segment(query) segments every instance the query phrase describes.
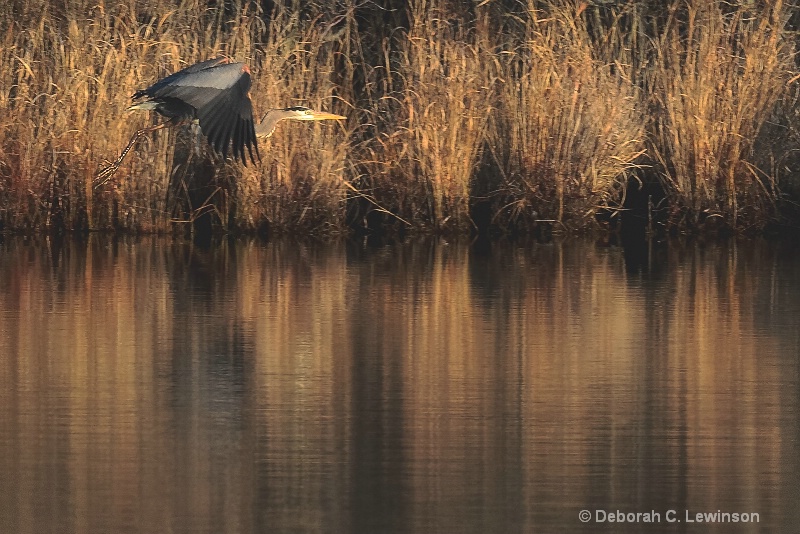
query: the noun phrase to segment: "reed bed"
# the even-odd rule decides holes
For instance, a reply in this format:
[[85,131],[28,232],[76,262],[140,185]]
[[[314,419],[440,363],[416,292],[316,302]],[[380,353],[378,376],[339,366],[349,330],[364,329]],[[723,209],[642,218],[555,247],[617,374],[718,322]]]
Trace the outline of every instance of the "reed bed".
[[465,228],[469,226],[470,187],[483,145],[493,98],[491,73],[493,68],[487,45],[485,25],[469,32],[460,25],[451,23],[453,15],[434,2],[418,1],[412,5],[410,29],[401,47],[400,76],[404,83],[399,95],[400,108],[393,119],[400,120],[399,135],[392,141],[402,148],[397,175],[403,182],[400,188],[408,188],[419,193],[406,211],[415,220],[420,220],[434,228]]
[[469,215],[476,172],[486,140],[488,121],[494,105],[496,68],[491,48],[487,18],[466,24],[463,13],[458,12],[458,4],[440,0],[416,0],[409,3],[406,15],[407,29],[395,31],[385,36],[376,67],[367,72],[371,97],[367,104],[367,116],[374,132],[358,148],[362,189],[371,196],[363,202],[372,213],[383,213],[385,222],[419,231],[462,232],[474,228]]
[[765,123],[772,118],[796,70],[794,46],[796,35],[788,30],[791,11],[782,1],[727,4],[697,0],[672,3],[656,49],[650,84],[655,107],[651,153],[661,166],[664,185],[671,202],[671,217],[692,226],[710,218],[719,219],[728,227],[757,227],[773,217],[779,193],[776,169],[759,168],[754,148],[760,140],[768,147],[775,141],[760,139]]
[[[93,175],[105,160],[113,159],[136,130],[159,119],[142,114],[125,114],[131,93],[196,61],[224,55],[250,63],[256,75],[253,92],[255,110],[301,104],[328,110],[342,105],[343,95],[334,103],[336,88],[331,79],[334,55],[322,37],[326,25],[301,22],[282,6],[275,8],[272,20],[265,22],[261,12],[246,3],[227,13],[222,2],[211,10],[202,2],[184,1],[170,10],[160,3],[106,5],[70,1],[67,14],[56,15],[43,3],[43,16],[24,29],[4,12],[5,37],[0,58],[0,76],[4,88],[0,103],[6,111],[0,132],[0,217],[8,228],[122,229],[140,231],[166,231],[175,222],[186,222],[185,213],[178,220],[171,204],[183,189],[180,184],[168,195],[176,166],[172,149],[180,132],[173,129],[159,131],[141,140],[109,186],[94,189]],[[268,220],[279,226],[301,212],[324,210],[324,220],[336,220],[342,210],[343,175],[346,133],[313,129],[276,135],[260,168],[223,166],[214,180],[225,194],[215,196],[214,210],[222,214],[220,218],[246,230]],[[270,72],[269,81],[258,79],[258,72]],[[193,204],[188,215],[208,206]],[[233,202],[237,207],[235,216],[227,217]],[[265,203],[264,198],[274,196],[278,201]],[[71,16],[82,12],[85,18]]]
[[528,225],[544,220],[562,226],[581,228],[591,224],[599,209],[619,209],[628,176],[645,152],[645,124],[641,91],[634,82],[630,41],[636,33],[620,32],[614,22],[595,36],[582,15],[587,5],[568,2],[550,4],[547,10],[541,10],[541,2],[529,1],[522,18],[522,41],[503,53],[502,77],[505,81],[499,93],[499,109],[492,132],[491,142],[503,172],[498,195],[504,203],[496,215],[511,223],[521,218]]
[[[798,183],[791,163],[800,143],[790,120],[797,115],[794,8],[782,1],[726,3],[676,0],[666,8],[645,3],[610,4],[562,0],[527,0],[465,4],[448,0],[385,1],[379,4],[345,0],[329,3],[275,1],[266,13],[259,2],[178,0],[113,3],[70,0],[57,5],[42,0],[10,1],[0,12],[0,230],[118,230],[144,232],[171,232],[209,212],[223,232],[268,230],[309,233],[339,233],[354,227],[373,233],[389,226],[423,232],[470,232],[485,226],[519,230],[547,223],[556,229],[593,227],[598,213],[618,210],[640,176],[654,176],[666,193],[672,228],[692,227],[710,217],[732,228],[761,227],[778,217],[786,185]],[[136,129],[160,120],[145,113],[125,114],[131,93],[196,61],[222,55],[248,63],[254,73],[253,100],[258,119],[270,107],[304,105],[349,116],[342,124],[284,125],[261,147],[262,162],[247,167],[198,153],[189,127],[158,131],[141,139],[111,183],[96,189],[92,180],[104,161],[114,159]],[[476,205],[489,210],[487,220],[473,221]]]

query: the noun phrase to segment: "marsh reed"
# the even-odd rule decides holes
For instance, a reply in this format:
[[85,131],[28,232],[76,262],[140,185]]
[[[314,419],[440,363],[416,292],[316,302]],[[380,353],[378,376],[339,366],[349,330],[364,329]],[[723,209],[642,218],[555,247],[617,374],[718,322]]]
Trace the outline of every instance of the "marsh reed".
[[[184,0],[113,3],[70,0],[58,5],[42,0],[10,1],[0,9],[0,227],[14,231],[59,230],[174,231],[203,210],[214,210],[222,232],[269,230],[309,233],[342,233],[351,228],[372,232],[395,228],[423,232],[471,232],[483,225],[509,230],[545,224],[559,230],[594,227],[599,211],[615,213],[644,175],[660,183],[667,197],[670,227],[687,228],[711,218],[735,229],[761,227],[777,218],[782,183],[792,183],[789,154],[797,152],[800,136],[785,135],[798,111],[790,96],[796,85],[794,7],[781,1],[720,3],[692,0],[661,6],[639,3],[606,4],[567,0],[526,0],[469,4],[447,0],[310,3],[276,1],[264,12],[261,2]],[[197,61],[222,55],[250,64],[254,80],[252,97],[258,117],[271,107],[305,105],[349,116],[343,124],[282,126],[261,148],[261,164],[242,167],[205,156],[211,193],[198,200],[188,194],[193,170],[177,146],[188,132],[179,128],[156,132],[140,141],[111,184],[94,189],[93,176],[104,161],[114,159],[135,130],[160,120],[150,115],[125,113],[132,92]],[[479,204],[489,208],[488,220],[473,221],[473,209]]]
[[367,216],[381,214],[383,223],[423,232],[468,232],[473,226],[469,214],[477,168],[484,148],[489,116],[493,109],[495,68],[485,18],[466,24],[456,2],[437,0],[413,0],[397,23],[405,26],[373,38],[381,47],[373,66],[365,69],[365,118],[371,128],[357,148],[357,165],[362,189],[370,194],[369,201],[361,203],[367,207]]
[[420,0],[412,9],[410,28],[401,61],[401,72],[405,81],[401,96],[402,116],[405,120],[400,141],[407,150],[401,160],[403,179],[415,181],[414,189],[425,192],[423,198],[422,217],[435,227],[466,228],[469,222],[470,185],[485,137],[487,123],[492,106],[492,80],[485,77],[492,74],[491,60],[488,54],[485,29],[480,27],[471,32],[453,27],[449,21],[452,15]]
[[796,70],[794,44],[796,36],[786,30],[792,10],[780,0],[763,3],[747,2],[728,4],[698,1],[672,3],[655,49],[655,61],[649,73],[654,105],[651,154],[661,166],[664,185],[671,201],[672,218],[687,220],[693,226],[709,218],[718,218],[731,227],[758,226],[773,215],[779,194],[775,169],[758,168],[754,149],[766,122],[772,118]]
[[491,142],[502,171],[499,189],[503,205],[497,215],[511,222],[522,218],[527,225],[544,219],[562,226],[580,228],[590,224],[599,208],[619,209],[628,176],[643,156],[646,136],[642,92],[634,81],[634,58],[630,55],[635,32],[620,31],[615,20],[601,30],[592,30],[584,14],[586,3],[577,7],[571,2],[552,2],[544,12],[540,2],[527,1],[521,24],[521,38],[503,51],[501,87],[498,100],[499,110],[493,123]]

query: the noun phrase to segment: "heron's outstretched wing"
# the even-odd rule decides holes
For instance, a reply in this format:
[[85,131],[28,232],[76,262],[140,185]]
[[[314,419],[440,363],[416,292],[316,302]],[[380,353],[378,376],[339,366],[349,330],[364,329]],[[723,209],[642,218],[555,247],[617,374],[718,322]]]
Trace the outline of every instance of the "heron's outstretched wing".
[[253,152],[259,157],[254,125],[252,105],[249,95],[251,83],[249,69],[241,63],[229,63],[223,57],[190,66],[157,82],[152,86],[137,93],[134,97],[147,96],[154,99],[177,99],[194,108],[203,133],[216,151],[227,157],[228,148],[232,146],[233,157],[245,163],[245,147],[249,153],[251,162],[255,163]]
[[161,79],[146,89],[136,91],[132,97],[134,100],[144,96],[153,97],[162,89],[172,84],[177,80],[187,77],[187,75],[215,67],[221,65],[228,64],[231,62],[226,58],[220,57],[194,64]]

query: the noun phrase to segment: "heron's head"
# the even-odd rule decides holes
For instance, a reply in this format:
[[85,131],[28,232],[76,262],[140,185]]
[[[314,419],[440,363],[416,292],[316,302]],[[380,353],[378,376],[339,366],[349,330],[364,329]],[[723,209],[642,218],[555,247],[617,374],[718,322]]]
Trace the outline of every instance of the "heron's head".
[[255,126],[255,132],[257,137],[268,137],[273,133],[278,122],[285,120],[312,121],[329,120],[342,120],[347,117],[330,113],[316,111],[300,105],[281,109],[271,109],[265,114],[260,123]]

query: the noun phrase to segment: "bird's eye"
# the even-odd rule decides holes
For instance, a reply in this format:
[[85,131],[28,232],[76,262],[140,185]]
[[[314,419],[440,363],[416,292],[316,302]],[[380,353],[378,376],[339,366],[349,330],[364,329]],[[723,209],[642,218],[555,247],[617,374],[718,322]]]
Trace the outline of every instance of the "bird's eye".
[[312,115],[312,111],[309,109],[310,110],[306,110],[305,109],[304,114],[308,115]]

